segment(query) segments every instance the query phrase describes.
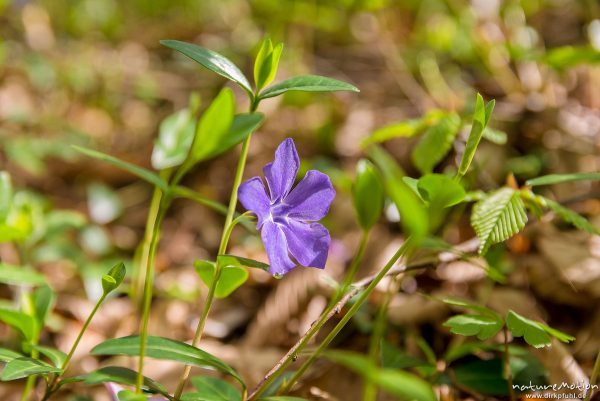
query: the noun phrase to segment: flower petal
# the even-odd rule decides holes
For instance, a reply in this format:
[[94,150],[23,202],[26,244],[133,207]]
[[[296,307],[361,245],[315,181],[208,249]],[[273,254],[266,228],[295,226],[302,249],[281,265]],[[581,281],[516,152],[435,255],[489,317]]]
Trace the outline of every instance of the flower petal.
[[291,138],[286,138],[278,147],[276,151],[274,161],[266,165],[263,170],[266,179],[269,187],[271,199],[274,202],[286,196],[290,190],[295,180],[299,166],[299,158],[295,147],[294,142]]
[[267,253],[270,265],[270,273],[274,275],[282,275],[287,273],[297,266],[290,258],[288,254],[288,245],[284,234],[280,225],[275,223],[271,220],[266,220],[261,231],[261,237]]
[[261,227],[264,221],[269,216],[270,200],[267,195],[265,187],[260,177],[253,177],[240,185],[238,192],[239,199],[243,206],[257,215],[258,219],[257,228]]
[[287,214],[288,217],[298,220],[305,221],[317,221],[325,217],[336,194],[329,177],[325,174],[315,170],[310,170],[301,181],[289,194],[284,200],[284,206],[281,212]]
[[319,223],[303,223],[289,219],[287,224],[281,225],[286,238],[289,250],[293,257],[302,265],[308,267],[324,268],[326,263],[331,240],[328,230]]

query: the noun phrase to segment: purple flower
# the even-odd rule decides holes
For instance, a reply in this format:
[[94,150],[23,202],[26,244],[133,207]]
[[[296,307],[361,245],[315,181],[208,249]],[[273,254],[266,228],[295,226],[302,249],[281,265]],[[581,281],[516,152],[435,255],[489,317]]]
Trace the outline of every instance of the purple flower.
[[292,189],[299,167],[299,158],[293,140],[288,138],[279,145],[273,162],[266,165],[263,170],[269,189],[269,196],[261,177],[254,177],[243,183],[239,189],[239,199],[243,206],[257,215],[258,219],[257,229],[261,229],[261,235],[270,263],[270,272],[275,275],[282,275],[287,273],[297,265],[320,268],[325,267],[331,239],[327,229],[316,222],[325,216],[335,195],[335,191],[328,176],[316,170],[309,170],[303,179]]

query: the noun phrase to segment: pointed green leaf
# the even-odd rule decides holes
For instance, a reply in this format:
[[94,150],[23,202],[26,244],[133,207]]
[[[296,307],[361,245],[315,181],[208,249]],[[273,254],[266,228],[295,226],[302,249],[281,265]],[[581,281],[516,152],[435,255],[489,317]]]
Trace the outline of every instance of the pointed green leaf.
[[301,76],[297,76],[277,83],[263,90],[259,95],[259,99],[264,99],[277,96],[289,91],[320,92],[348,91],[359,92],[359,89],[352,85],[332,78],[314,75],[305,75]]
[[326,357],[367,378],[386,392],[403,400],[409,401],[413,400],[420,401],[438,401],[430,384],[417,376],[403,371],[390,369],[381,369],[376,366],[365,356],[354,352],[344,351],[329,351],[325,353]]
[[[85,375],[64,379],[69,380],[78,381],[83,380],[85,384],[92,385],[104,383],[116,383],[126,385],[135,385],[136,383],[137,373],[131,369],[115,366],[108,366]],[[148,392],[168,395],[168,392],[164,386],[158,382],[150,378],[144,377],[143,384],[143,389]]]
[[225,254],[223,255],[219,255],[217,258],[220,264],[224,266],[228,265],[231,266],[235,266],[251,268],[257,268],[268,272],[270,267],[268,264],[251,259],[229,254]]
[[450,331],[455,334],[466,336],[472,336],[476,335],[480,340],[486,340],[496,335],[502,328],[504,324],[502,320],[492,318],[488,316],[480,315],[457,315],[448,319],[443,325],[450,328]]
[[13,190],[10,176],[8,172],[4,171],[0,171],[0,223],[4,223],[10,211],[11,205],[12,204]]
[[198,46],[194,44],[175,40],[161,40],[160,44],[178,51],[210,70],[238,84],[252,97],[252,89],[247,79],[237,66],[231,61],[217,52]]
[[46,283],[46,278],[41,274],[23,267],[0,263],[0,283],[16,285],[42,285]]
[[559,331],[539,322],[528,319],[511,310],[510,310],[507,316],[506,321],[507,326],[515,337],[523,337],[526,342],[536,348],[540,348],[551,345],[551,335],[563,342],[569,342],[574,340],[575,338]]
[[[228,374],[232,376],[244,386],[243,380],[235,370],[221,360],[202,350],[185,343],[161,337],[149,336],[146,345],[146,356],[151,358],[171,360],[205,368],[212,368]],[[139,356],[140,336],[130,336],[120,338],[108,340],[98,345],[92,349],[91,353],[95,355],[118,355]]]
[[140,178],[158,187],[164,191],[168,191],[168,184],[156,174],[146,169],[121,160],[114,157],[94,150],[72,145],[74,149],[90,157],[107,162]]
[[414,164],[422,174],[430,173],[433,169],[447,154],[451,150],[453,142],[458,132],[460,125],[460,117],[454,112],[443,117],[435,124],[426,130],[419,142],[415,147],[411,155]]
[[267,38],[262,42],[261,47],[255,61],[254,68],[254,75],[256,90],[259,91],[272,82],[277,72],[279,61],[283,48],[283,44],[278,44],[274,49],[271,40]]
[[456,205],[464,200],[466,194],[462,186],[456,181],[442,174],[428,174],[421,177],[417,183],[417,188],[421,197],[433,208],[445,208]]
[[24,357],[25,356],[17,352],[4,348],[0,348],[0,362],[8,362],[16,358]]
[[383,209],[385,198],[384,186],[383,181],[374,165],[368,160],[363,159],[358,162],[355,182],[352,190],[354,207],[357,214],[358,220],[363,230],[369,230],[376,224],[380,217]]
[[125,266],[123,262],[119,262],[114,266],[110,269],[108,273],[102,277],[102,285],[104,294],[107,294],[114,290],[120,286],[124,279],[126,274],[126,270]]
[[241,400],[241,394],[234,386],[223,380],[211,377],[197,376],[191,379],[192,385],[199,391],[192,393],[187,393],[182,397],[182,401],[237,401]]
[[56,299],[56,295],[52,289],[46,285],[36,289],[32,295],[32,298],[35,310],[35,315],[39,325],[39,327],[43,327],[47,317],[50,311],[53,307]]
[[0,377],[0,381],[9,381],[19,379],[33,375],[53,373],[59,373],[62,371],[42,361],[26,357],[21,357],[13,359],[7,363]]
[[506,240],[522,230],[528,220],[523,201],[520,196],[519,192],[511,188],[505,187],[491,193],[482,200],[475,204],[471,217],[471,223],[480,241],[479,253],[484,255],[492,244],[498,243]]
[[526,185],[533,187],[533,186],[550,185],[567,182],[579,181],[586,180],[590,180],[595,181],[600,180],[600,172],[588,172],[586,173],[560,174],[553,174],[535,178],[530,180],[526,181]]
[[57,349],[50,347],[43,346],[34,344],[32,347],[48,358],[52,362],[54,366],[58,368],[62,368],[67,356],[65,353]]
[[458,176],[464,176],[468,170],[473,158],[490,118],[495,104],[495,100],[491,100],[486,106],[481,95],[477,94],[475,113],[474,114],[471,129],[461,161],[458,172]]
[[36,328],[38,327],[34,318],[26,314],[21,312],[8,309],[0,308],[0,321],[1,321],[14,328],[21,332],[21,333],[27,340],[31,341],[35,336],[38,329]]
[[600,229],[591,224],[587,219],[573,211],[552,200],[547,198],[543,198],[545,205],[554,212],[562,219],[580,229],[596,235],[600,235]]
[[[215,298],[225,298],[242,285],[248,279],[248,271],[243,267],[227,265],[223,265],[221,268],[221,273],[215,291]],[[201,260],[195,262],[195,267],[197,272],[204,283],[210,288],[212,285],[215,273],[215,264],[212,262]]]

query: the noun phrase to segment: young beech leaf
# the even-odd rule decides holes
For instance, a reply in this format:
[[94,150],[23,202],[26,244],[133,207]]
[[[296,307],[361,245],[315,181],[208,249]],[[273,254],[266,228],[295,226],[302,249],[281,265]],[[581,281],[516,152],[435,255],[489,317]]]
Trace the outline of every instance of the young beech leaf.
[[223,255],[218,255],[217,259],[221,265],[226,266],[235,266],[251,268],[257,268],[268,272],[270,267],[268,264],[251,259],[229,254],[225,254]]
[[[116,383],[126,385],[135,385],[136,381],[137,373],[131,369],[115,366],[108,366],[95,371],[88,374],[66,379],[64,380],[82,381],[88,385],[92,385],[104,383]],[[168,392],[163,385],[150,378],[144,377],[142,388],[146,391],[164,395],[168,395]]]
[[46,283],[46,278],[41,274],[31,270],[29,268],[0,263],[0,283],[16,285],[28,285],[33,286],[38,285],[42,285]]
[[[225,298],[242,285],[248,279],[248,272],[244,267],[228,265],[222,265],[220,276],[215,291],[215,298]],[[214,262],[201,260],[195,262],[195,267],[197,272],[202,280],[208,287],[212,286],[215,274],[215,269],[216,267]]]
[[490,118],[495,104],[494,100],[490,101],[486,106],[481,95],[477,94],[475,111],[472,124],[471,129],[461,161],[458,172],[458,176],[464,176],[468,170],[473,158]]
[[384,391],[402,400],[433,401],[438,401],[434,393],[430,384],[417,376],[403,371],[390,369],[380,368],[371,362],[371,360],[365,356],[354,352],[344,351],[327,351],[324,356],[341,365],[357,373],[373,382]]
[[352,187],[354,207],[357,214],[359,223],[363,230],[368,231],[376,224],[380,217],[384,206],[385,197],[383,181],[374,165],[368,160],[363,159],[358,162],[355,182],[353,188]]
[[553,174],[535,178],[526,181],[526,185],[533,187],[534,186],[549,185],[568,182],[587,180],[591,180],[593,181],[600,180],[600,172],[588,172],[586,173],[560,174]]
[[436,124],[428,128],[414,149],[411,155],[414,164],[422,174],[430,173],[433,169],[446,155],[450,151],[453,142],[459,130],[461,119],[456,113],[451,113],[441,118]]
[[196,376],[191,379],[192,385],[199,391],[192,393],[188,393],[182,397],[182,401],[201,401],[205,400],[216,401],[237,401],[241,400],[241,394],[234,386],[223,380],[217,378],[200,376]]
[[[245,383],[237,372],[224,362],[212,355],[200,349],[185,343],[161,337],[149,336],[146,343],[146,356],[152,358],[167,360],[171,360],[204,368],[215,369],[232,376],[237,380],[245,387]],[[94,355],[118,355],[139,356],[140,336],[129,336],[127,337],[118,338],[108,340],[94,347],[91,352]]]
[[528,219],[523,202],[518,191],[508,187],[504,187],[493,192],[480,201],[475,204],[471,217],[471,223],[480,241],[479,254],[485,254],[491,245],[508,239],[523,229]]
[[554,212],[563,220],[571,224],[580,229],[596,235],[600,235],[600,229],[591,224],[587,219],[573,211],[552,200],[547,198],[543,198],[546,207]]
[[472,336],[476,335],[480,340],[486,340],[496,335],[501,330],[504,325],[503,319],[496,319],[489,316],[479,315],[457,315],[448,319],[443,325],[450,328],[450,331],[455,334],[466,336]]
[[111,292],[120,286],[123,281],[126,274],[126,270],[125,266],[123,262],[119,262],[119,263],[112,267],[107,274],[102,276],[102,284],[103,290],[105,295]]
[[4,223],[10,211],[11,206],[12,202],[13,192],[11,180],[9,173],[5,171],[0,171],[0,223]]
[[359,89],[352,85],[332,78],[314,75],[305,75],[301,76],[297,76],[277,83],[263,90],[259,95],[259,99],[264,99],[277,96],[289,91],[320,92],[348,91],[359,92]]
[[16,358],[8,362],[4,368],[0,377],[0,381],[9,381],[19,379],[33,375],[53,373],[59,373],[62,371],[42,361],[26,357],[19,357],[21,358]]
[[210,70],[236,83],[244,89],[252,99],[252,89],[247,79],[237,66],[231,61],[217,52],[198,46],[194,44],[175,40],[161,40],[160,44],[178,51]]
[[515,337],[523,337],[528,344],[538,348],[552,345],[550,336],[556,337],[559,341],[568,343],[576,338],[552,328],[542,323],[528,319],[511,310],[510,310],[507,316],[506,321],[507,326]]

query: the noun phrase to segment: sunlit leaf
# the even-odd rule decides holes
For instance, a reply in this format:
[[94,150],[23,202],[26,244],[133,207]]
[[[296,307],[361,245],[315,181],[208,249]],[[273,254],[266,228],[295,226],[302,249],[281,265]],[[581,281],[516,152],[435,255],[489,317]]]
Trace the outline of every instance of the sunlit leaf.
[[581,64],[594,64],[600,62],[600,52],[591,46],[562,46],[551,49],[542,56],[542,61],[556,69],[563,69],[575,66]]
[[468,170],[473,158],[490,118],[496,101],[492,100],[486,105],[481,95],[477,93],[476,105],[471,129],[461,161],[458,172],[458,176],[464,176]]
[[426,174],[417,181],[417,188],[421,197],[434,208],[444,208],[456,205],[464,200],[465,196],[465,192],[463,188],[458,182],[443,174]]
[[482,315],[457,315],[448,319],[444,324],[444,326],[449,327],[452,333],[467,336],[476,336],[481,340],[486,340],[496,335],[502,328],[504,324],[503,320],[499,319],[495,319],[491,317]]
[[[243,284],[248,278],[248,271],[243,267],[227,265],[222,265],[220,276],[215,291],[215,298],[223,298],[229,295]],[[195,261],[195,267],[198,274],[202,280],[208,287],[212,286],[215,274],[215,263],[203,260]]]
[[43,275],[25,267],[9,265],[10,264],[0,263],[0,283],[16,285],[42,285],[46,283],[46,279]]
[[13,310],[2,308],[0,308],[0,320],[10,326],[16,329],[28,340],[32,340],[35,336],[37,332],[38,327],[34,318],[25,313]]
[[237,401],[241,400],[241,394],[234,386],[223,380],[216,378],[200,376],[196,376],[191,379],[192,384],[197,390],[197,392],[189,393],[185,394],[182,398],[182,401]]
[[562,342],[569,342],[574,340],[576,338],[552,328],[542,323],[528,319],[511,310],[510,310],[507,316],[506,321],[507,326],[515,337],[523,337],[528,344],[538,348],[540,348],[551,345],[551,335]]
[[275,77],[278,67],[279,61],[283,48],[283,44],[279,44],[273,47],[271,40],[267,38],[262,42],[261,47],[257,55],[254,66],[254,77],[257,90],[258,92],[264,87],[272,82]]
[[545,205],[559,216],[563,220],[567,222],[580,229],[596,235],[600,235],[600,229],[591,224],[587,219],[575,212],[548,198],[543,198]]
[[332,78],[314,75],[303,75],[290,78],[272,85],[261,92],[258,97],[261,99],[271,98],[282,94],[289,91],[320,92],[327,92],[344,91],[359,92],[359,89],[352,85]]
[[0,376],[0,381],[9,381],[19,379],[33,375],[53,373],[59,373],[62,371],[42,361],[26,357],[21,357],[10,360],[6,365]]
[[587,180],[591,180],[593,181],[600,180],[600,172],[588,172],[586,173],[558,174],[553,174],[535,178],[526,181],[526,185],[533,187],[533,186],[550,185],[567,182]]
[[413,150],[411,156],[414,164],[419,170],[423,174],[432,172],[433,169],[447,154],[451,150],[453,142],[458,132],[460,125],[460,117],[455,113],[451,113],[441,118],[438,122],[427,129],[418,143]]
[[[65,380],[73,379],[77,381],[83,380],[84,384],[92,385],[104,383],[116,383],[126,385],[136,385],[137,372],[124,367],[113,366],[109,366],[97,370],[88,374],[73,378],[69,378]],[[168,392],[164,386],[152,379],[144,377],[143,382],[143,387],[145,391],[166,395],[168,395]]]
[[224,254],[217,257],[221,265],[226,266],[224,265],[236,266],[261,269],[265,271],[269,271],[270,266],[268,264],[251,259],[229,254]]

